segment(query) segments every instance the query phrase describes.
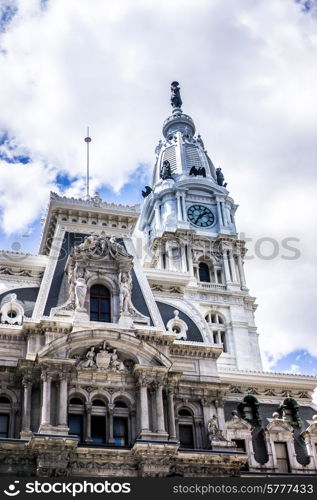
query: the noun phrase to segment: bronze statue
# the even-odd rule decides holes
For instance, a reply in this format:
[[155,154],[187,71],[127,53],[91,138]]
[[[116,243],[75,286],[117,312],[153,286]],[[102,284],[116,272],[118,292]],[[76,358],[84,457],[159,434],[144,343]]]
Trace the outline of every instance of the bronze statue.
[[160,176],[162,180],[171,179],[172,179],[172,175],[171,168],[170,164],[168,160],[165,160],[161,169]]
[[218,185],[226,188],[227,184],[228,183],[224,183],[225,178],[220,167],[219,166],[216,170],[217,182]]
[[182,104],[182,101],[180,95],[180,89],[179,84],[177,81],[173,81],[171,84],[171,104],[173,108],[181,108]]

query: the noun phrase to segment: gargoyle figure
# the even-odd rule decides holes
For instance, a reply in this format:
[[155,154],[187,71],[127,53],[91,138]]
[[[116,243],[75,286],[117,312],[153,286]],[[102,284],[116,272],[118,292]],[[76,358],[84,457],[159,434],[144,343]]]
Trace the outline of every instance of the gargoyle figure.
[[142,196],[145,198],[152,192],[152,188],[149,186],[145,186],[145,190],[143,191],[142,189]]

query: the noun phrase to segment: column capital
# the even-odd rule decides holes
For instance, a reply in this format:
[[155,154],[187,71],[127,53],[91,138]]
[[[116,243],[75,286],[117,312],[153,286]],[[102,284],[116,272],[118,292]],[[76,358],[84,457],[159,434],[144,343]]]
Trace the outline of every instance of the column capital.
[[212,401],[210,397],[205,397],[205,396],[200,399],[201,404],[203,407],[207,407],[210,406]]
[[24,388],[28,388],[28,389],[32,387],[33,379],[32,375],[28,374],[24,374],[22,378],[22,384]]
[[115,404],[114,403],[110,403],[109,402],[108,407],[109,414],[113,414],[115,408]]
[[85,407],[86,413],[91,414],[92,410],[92,404],[90,403],[85,402]]
[[224,406],[224,402],[223,400],[215,399],[214,402],[215,407],[218,408],[223,408]]
[[44,371],[42,371],[41,375],[41,379],[43,382],[47,382],[52,380],[53,376],[54,375],[50,372],[46,370]]

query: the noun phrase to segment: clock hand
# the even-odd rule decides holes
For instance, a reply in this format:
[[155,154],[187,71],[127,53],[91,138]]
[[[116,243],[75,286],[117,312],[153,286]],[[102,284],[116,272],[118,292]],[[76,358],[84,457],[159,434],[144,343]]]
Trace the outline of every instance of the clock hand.
[[198,221],[199,220],[205,215],[204,212],[200,214],[199,215],[196,219],[195,222],[196,225]]

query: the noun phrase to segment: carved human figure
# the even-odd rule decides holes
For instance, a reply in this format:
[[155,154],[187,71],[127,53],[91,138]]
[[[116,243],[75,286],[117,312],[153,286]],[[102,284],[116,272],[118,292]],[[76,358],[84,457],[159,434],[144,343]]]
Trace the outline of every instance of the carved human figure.
[[208,432],[208,435],[210,442],[215,438],[219,430],[218,426],[217,419],[216,415],[212,415],[214,416],[209,420],[207,428]]
[[110,363],[110,368],[117,371],[120,371],[124,369],[124,365],[123,365],[122,361],[120,361],[118,357],[117,350],[115,349],[113,349],[113,353],[111,354]]
[[83,364],[83,367],[88,368],[94,366],[95,366],[95,347],[91,347],[89,351],[86,354],[86,360]]
[[109,242],[109,247],[110,253],[114,258],[123,257],[127,258],[131,258],[132,256],[128,254],[128,253],[122,244],[119,243],[114,236],[111,236]]
[[127,313],[131,312],[134,308],[132,304],[131,298],[132,288],[132,280],[129,272],[121,272],[119,275],[120,302],[120,312],[123,313]]
[[75,288],[76,302],[76,310],[80,310],[81,311],[85,310],[85,301],[87,290],[87,286],[84,278],[79,276],[76,280]]

